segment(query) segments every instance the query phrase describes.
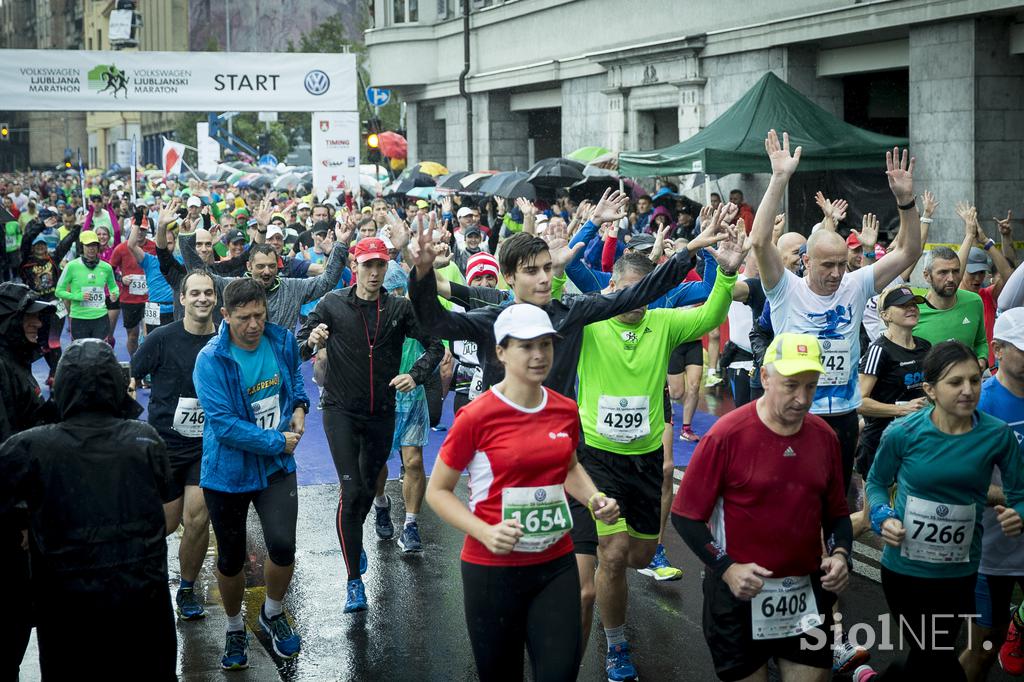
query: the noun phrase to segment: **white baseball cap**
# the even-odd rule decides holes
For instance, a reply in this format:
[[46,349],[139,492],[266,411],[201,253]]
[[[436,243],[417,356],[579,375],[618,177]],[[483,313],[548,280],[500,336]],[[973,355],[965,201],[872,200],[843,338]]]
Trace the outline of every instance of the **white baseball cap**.
[[1024,351],[1024,308],[1020,307],[1016,307],[1008,310],[1002,313],[996,318],[993,331],[993,339],[1005,342],[1010,343],[1022,351]]
[[284,234],[283,230],[279,226],[275,225],[270,225],[267,230],[266,235],[266,240],[276,236],[280,236],[283,238]]
[[469,207],[464,206],[460,208],[457,212],[457,218],[461,218],[473,214],[477,211]]
[[501,312],[495,321],[494,328],[496,341],[499,345],[508,337],[523,340],[530,340],[549,335],[559,336],[552,326],[548,314],[541,308],[532,304],[521,303],[508,306]]
[[297,210],[301,210],[305,209],[308,210],[311,208],[309,204],[305,202],[300,202],[297,207]]
[[187,207],[201,207],[202,203],[201,199],[197,196],[192,195],[194,196],[190,196],[187,202]]

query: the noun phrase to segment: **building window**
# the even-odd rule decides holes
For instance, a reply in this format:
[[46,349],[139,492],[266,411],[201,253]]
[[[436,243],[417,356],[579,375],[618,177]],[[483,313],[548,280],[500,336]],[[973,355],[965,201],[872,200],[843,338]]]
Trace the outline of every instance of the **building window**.
[[397,24],[404,23],[413,23],[418,22],[418,0],[393,0],[393,23]]
[[[437,0],[437,16],[438,20],[443,20],[453,18],[455,14],[454,0]],[[461,0],[459,0],[459,5],[461,8]]]

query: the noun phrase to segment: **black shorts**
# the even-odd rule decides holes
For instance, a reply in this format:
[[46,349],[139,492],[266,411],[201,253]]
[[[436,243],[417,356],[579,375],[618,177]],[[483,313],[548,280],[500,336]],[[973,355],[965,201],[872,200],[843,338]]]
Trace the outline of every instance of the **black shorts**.
[[183,495],[185,487],[190,485],[199,486],[202,454],[202,439],[197,439],[197,444],[193,448],[174,450],[168,449],[168,455],[170,467],[170,487],[171,499],[177,499]]
[[577,452],[578,459],[593,481],[598,490],[617,501],[620,509],[620,519],[613,527],[601,523],[597,529],[598,535],[608,535],[623,532],[640,539],[657,539],[660,533],[660,517],[664,454],[662,447],[642,455],[623,455],[602,450],[581,444]]
[[668,368],[668,374],[682,374],[687,366],[703,366],[703,347],[699,338],[697,340],[686,342],[676,347],[671,353]]
[[70,322],[70,329],[72,340],[86,338],[106,339],[110,334],[110,323],[105,313],[101,317],[94,319],[76,319],[72,318]]
[[[823,616],[824,623],[804,635],[778,639],[754,640],[752,635],[751,602],[737,599],[723,579],[706,572],[703,581],[703,630],[719,679],[729,681],[743,679],[750,676],[767,663],[769,659],[778,658],[816,668],[831,669],[833,662],[832,648],[829,638],[832,628],[832,608],[836,600],[835,595],[824,590],[820,584],[820,574],[812,576],[811,580],[819,614]],[[806,650],[801,649],[801,642],[806,642]]]
[[573,525],[570,535],[574,545],[574,554],[596,556],[597,551],[598,539],[595,521],[587,507],[570,496],[569,501],[570,512],[572,517]]
[[145,303],[121,303],[123,325],[126,330],[134,329],[139,326],[143,319],[145,310]]

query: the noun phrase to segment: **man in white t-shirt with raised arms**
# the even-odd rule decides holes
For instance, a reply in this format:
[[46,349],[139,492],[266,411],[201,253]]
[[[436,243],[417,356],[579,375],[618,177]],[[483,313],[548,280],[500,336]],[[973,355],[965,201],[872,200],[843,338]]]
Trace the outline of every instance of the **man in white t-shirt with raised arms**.
[[771,241],[772,221],[788,182],[800,162],[801,147],[791,154],[788,135],[784,133],[782,145],[773,129],[765,142],[772,168],[772,176],[751,231],[754,252],[757,259],[763,286],[771,307],[771,316],[775,333],[810,333],[821,340],[825,370],[819,381],[811,412],[824,418],[837,434],[843,449],[844,481],[849,485],[858,429],[856,410],[861,401],[858,385],[857,365],[861,354],[859,332],[867,300],[880,291],[921,255],[920,227],[913,189],[913,161],[905,150],[901,160],[898,148],[886,153],[887,177],[900,211],[902,238],[898,239],[894,250],[878,262],[847,274],[847,244],[836,232],[821,230],[811,235],[804,258],[806,275],[801,279],[784,268],[780,253]]

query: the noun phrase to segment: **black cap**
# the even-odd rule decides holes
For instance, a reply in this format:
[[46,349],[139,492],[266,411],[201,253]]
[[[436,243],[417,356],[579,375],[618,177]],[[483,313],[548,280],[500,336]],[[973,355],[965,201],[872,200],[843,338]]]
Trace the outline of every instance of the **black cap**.
[[478,235],[482,235],[482,231],[478,225],[474,225],[462,230],[465,237],[470,236],[474,234]]
[[326,221],[318,221],[314,223],[310,231],[312,234],[325,233],[330,230],[330,224]]
[[644,251],[653,249],[656,239],[654,236],[647,234],[640,234],[634,236],[625,247],[640,251]]
[[900,306],[912,302],[916,304],[921,304],[925,302],[925,298],[919,295],[915,294],[909,286],[902,285],[883,293],[882,299],[878,309],[883,310],[895,306]]
[[38,219],[44,221],[52,217],[58,217],[56,213],[48,209],[44,208],[38,211]]
[[235,229],[228,232],[226,236],[226,243],[233,243],[239,241],[246,241],[246,238],[243,232],[237,229]]

